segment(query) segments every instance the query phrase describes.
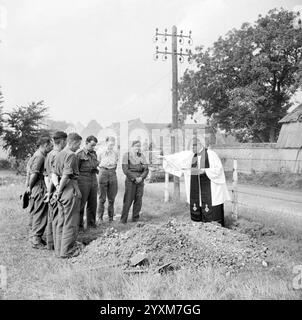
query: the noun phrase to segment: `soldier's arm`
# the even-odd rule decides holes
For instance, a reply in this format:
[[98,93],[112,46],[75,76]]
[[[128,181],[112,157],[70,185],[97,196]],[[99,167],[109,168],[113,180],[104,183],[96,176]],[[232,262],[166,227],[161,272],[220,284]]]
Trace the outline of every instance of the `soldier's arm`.
[[122,165],[122,169],[124,173],[127,177],[129,179],[134,182],[136,181],[136,176],[129,170],[128,153],[127,153],[123,156]]
[[63,191],[65,187],[68,183],[70,179],[68,174],[64,174],[61,179],[60,182],[58,189],[58,193],[59,195],[62,194]]
[[32,189],[33,188],[37,181],[38,175],[38,173],[32,173],[31,175],[30,173],[28,185],[29,189],[30,193]]
[[55,186],[56,189],[58,189],[59,185],[59,178],[57,174],[53,173],[52,172],[51,179],[51,183],[54,187]]
[[144,180],[148,175],[149,171],[148,165],[144,156],[141,157],[143,157],[143,161],[144,169],[140,177]]
[[29,180],[28,184],[29,190],[30,192],[36,183],[38,179],[40,172],[41,168],[44,164],[44,159],[41,157],[36,157],[33,161],[31,165],[31,172],[29,176]]

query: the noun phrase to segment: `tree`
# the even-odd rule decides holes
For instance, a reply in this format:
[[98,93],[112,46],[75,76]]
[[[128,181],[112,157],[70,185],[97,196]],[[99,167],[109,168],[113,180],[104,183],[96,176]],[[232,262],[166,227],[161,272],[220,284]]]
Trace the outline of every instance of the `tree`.
[[22,106],[15,108],[10,112],[6,113],[6,117],[5,121],[6,125],[3,138],[4,142],[4,148],[9,151],[10,156],[15,158],[17,160],[24,160],[28,155],[33,153],[36,149],[36,143],[39,136],[49,134],[49,131],[42,127],[42,120],[46,117],[47,107],[44,106],[44,101],[29,104],[27,107]]
[[260,16],[253,26],[245,22],[239,30],[234,29],[227,33],[225,37],[221,37],[209,48],[198,47],[194,58],[198,71],[186,70],[180,84],[181,112],[183,116],[192,115],[202,106],[204,114],[215,124],[228,133],[232,133],[241,141],[266,142],[275,142],[280,126],[278,122],[286,113],[290,105],[290,98],[297,89],[301,80],[302,42],[302,32],[292,27],[293,13],[282,9],[273,9],[264,17]]

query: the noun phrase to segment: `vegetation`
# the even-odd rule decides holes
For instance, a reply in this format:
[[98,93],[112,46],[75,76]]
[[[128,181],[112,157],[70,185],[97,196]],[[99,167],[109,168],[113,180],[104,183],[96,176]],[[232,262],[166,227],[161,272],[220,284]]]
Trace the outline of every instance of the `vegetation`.
[[[0,199],[1,203],[0,214],[0,264],[7,266],[9,278],[7,291],[0,290],[0,295],[5,299],[136,299],[245,299],[302,299],[301,290],[294,290],[292,286],[293,274],[293,266],[301,263],[301,228],[297,228],[293,233],[292,225],[298,223],[298,217],[288,217],[280,216],[280,222],[275,213],[265,214],[261,211],[249,210],[240,210],[240,219],[237,226],[241,231],[251,233],[251,230],[260,230],[254,236],[270,250],[271,254],[267,267],[250,270],[243,270],[236,274],[226,274],[224,270],[209,268],[204,269],[198,272],[189,269],[176,271],[161,275],[156,273],[147,273],[139,275],[128,275],[117,267],[106,267],[90,269],[73,265],[64,260],[57,259],[54,254],[46,250],[33,250],[28,244],[27,214],[20,208],[18,201],[18,195],[22,190],[22,180],[18,183],[14,180],[12,186],[7,176],[5,186],[0,187]],[[143,219],[154,223],[163,221],[172,217],[183,219],[185,209],[183,205],[164,204],[157,200],[153,195],[144,197]],[[111,225],[105,222],[104,227],[92,230],[85,235],[87,239],[93,240],[108,227],[114,227],[120,232],[124,232],[135,226],[131,223],[121,227],[116,221]],[[268,229],[275,220],[274,235],[263,235],[258,224],[265,225]],[[120,190],[117,200],[117,213],[121,211],[122,194]],[[228,226],[232,227],[232,223],[228,218]],[[228,207],[225,212],[230,212]]]
[[6,112],[5,125],[3,132],[4,149],[8,150],[10,156],[14,163],[13,167],[18,171],[24,171],[19,168],[24,167],[24,162],[28,157],[28,156],[33,154],[36,149],[36,143],[39,136],[44,135],[48,135],[50,134],[49,130],[43,128],[42,121],[46,115],[47,109],[42,101],[36,103],[34,102],[25,107],[24,106],[16,107],[10,112]]
[[228,133],[233,133],[240,142],[275,142],[280,128],[279,120],[285,115],[290,105],[290,98],[297,90],[301,81],[302,51],[302,30],[295,30],[292,25],[293,13],[282,9],[280,10],[275,9],[268,12],[266,16],[260,16],[254,24],[244,23],[240,30],[234,29],[228,32],[225,37],[221,37],[209,48],[198,47],[194,59],[197,66],[197,71],[187,69],[180,84],[180,95],[182,102],[180,109],[184,116],[195,114],[201,106],[205,115],[209,117],[213,125],[217,125]]

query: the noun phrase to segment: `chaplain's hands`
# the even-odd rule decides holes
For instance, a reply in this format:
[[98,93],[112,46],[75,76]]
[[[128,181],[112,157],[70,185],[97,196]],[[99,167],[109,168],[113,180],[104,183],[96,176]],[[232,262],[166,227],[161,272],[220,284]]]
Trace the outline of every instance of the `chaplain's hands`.
[[137,177],[136,180],[137,185],[138,184],[142,182],[143,179],[141,177]]
[[205,169],[191,168],[191,175],[197,175],[204,174],[205,173]]

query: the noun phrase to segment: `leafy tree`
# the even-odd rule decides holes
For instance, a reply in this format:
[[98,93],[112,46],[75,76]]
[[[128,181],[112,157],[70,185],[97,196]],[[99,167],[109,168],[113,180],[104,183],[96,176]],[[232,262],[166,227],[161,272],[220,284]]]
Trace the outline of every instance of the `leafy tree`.
[[225,37],[221,37],[209,48],[198,47],[194,57],[197,67],[196,71],[187,69],[180,84],[181,112],[184,116],[195,114],[201,105],[205,116],[209,117],[212,123],[233,134],[241,141],[268,142],[274,142],[280,129],[279,121],[286,113],[290,105],[290,99],[301,83],[302,39],[302,30],[296,30],[292,27],[293,13],[282,9],[273,9],[265,17],[259,16],[254,25],[244,23],[239,30],[234,29],[227,33]]
[[8,150],[11,157],[14,157],[17,161],[26,159],[28,155],[33,153],[36,149],[36,143],[39,136],[49,134],[49,131],[43,128],[42,121],[46,115],[47,109],[42,101],[36,103],[32,103],[26,107],[23,106],[15,108],[10,112],[6,114],[6,120],[5,118],[6,126],[3,137],[4,143],[4,148]]

